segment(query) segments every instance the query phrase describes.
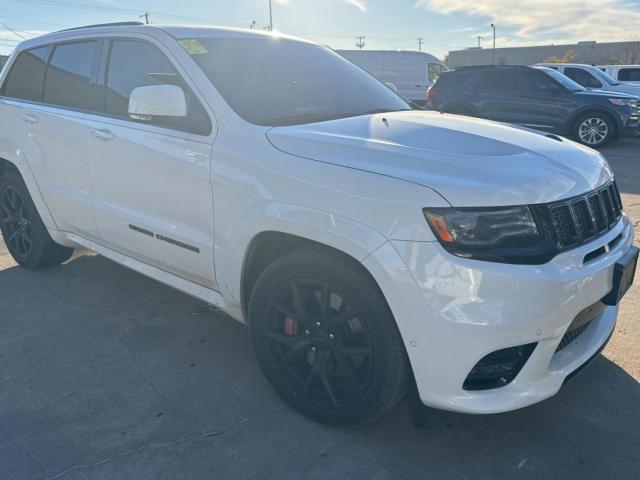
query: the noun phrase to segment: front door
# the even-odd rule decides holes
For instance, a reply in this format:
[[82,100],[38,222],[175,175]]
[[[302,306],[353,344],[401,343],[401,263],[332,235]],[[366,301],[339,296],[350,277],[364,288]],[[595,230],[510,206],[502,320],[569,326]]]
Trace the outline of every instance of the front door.
[[[212,147],[212,123],[202,104],[176,68],[160,48],[147,42],[133,39],[112,39],[106,47],[107,59],[103,66],[105,118],[90,123],[88,150],[95,190],[95,208],[98,227],[102,241],[108,246],[127,255],[205,286],[215,288],[213,253],[213,200],[209,178]],[[188,103],[188,117],[154,117],[142,120],[128,117],[129,94],[138,86],[168,84],[182,86]]]

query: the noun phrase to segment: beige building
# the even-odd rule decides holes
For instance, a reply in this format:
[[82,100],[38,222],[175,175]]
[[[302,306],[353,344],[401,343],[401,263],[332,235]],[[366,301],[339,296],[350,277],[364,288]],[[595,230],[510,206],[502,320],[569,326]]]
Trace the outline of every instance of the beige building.
[[[640,41],[631,42],[613,42],[609,43],[587,42],[580,42],[576,44],[502,48],[495,48],[495,65],[529,65],[549,61],[550,58],[562,59],[568,63],[603,64],[635,64],[640,63]],[[448,65],[453,68],[475,65],[491,65],[494,57],[492,48],[470,48],[468,49],[449,52]]]

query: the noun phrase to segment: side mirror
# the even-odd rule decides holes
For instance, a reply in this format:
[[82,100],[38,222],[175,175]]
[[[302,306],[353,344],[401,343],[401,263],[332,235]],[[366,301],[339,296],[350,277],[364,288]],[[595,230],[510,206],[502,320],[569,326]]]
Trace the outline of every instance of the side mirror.
[[385,85],[396,93],[398,93],[398,89],[397,89],[396,85],[390,82],[385,82]]
[[135,88],[131,93],[128,108],[128,112],[131,118],[142,120],[149,120],[155,116],[187,117],[187,106],[184,91],[180,87],[173,85],[152,85]]

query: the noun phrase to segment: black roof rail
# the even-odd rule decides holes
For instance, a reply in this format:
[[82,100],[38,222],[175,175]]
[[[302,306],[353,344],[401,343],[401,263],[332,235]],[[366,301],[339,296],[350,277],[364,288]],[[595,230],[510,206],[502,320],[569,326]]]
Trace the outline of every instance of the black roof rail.
[[88,28],[105,27],[129,26],[140,26],[145,24],[138,21],[128,21],[126,22],[116,22],[99,24],[95,24],[75,27],[60,30],[57,32],[62,32],[75,30]]

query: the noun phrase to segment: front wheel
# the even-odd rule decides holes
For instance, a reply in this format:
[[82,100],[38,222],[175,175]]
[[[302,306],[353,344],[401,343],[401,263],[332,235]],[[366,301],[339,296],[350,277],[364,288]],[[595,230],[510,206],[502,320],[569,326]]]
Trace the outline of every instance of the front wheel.
[[614,124],[608,115],[595,112],[581,116],[575,123],[574,135],[579,142],[590,147],[595,148],[601,147],[608,143],[614,136],[615,132]]
[[404,346],[393,317],[381,293],[371,278],[349,259],[323,251],[306,250],[289,254],[277,260],[265,270],[258,280],[251,295],[248,315],[252,341],[263,372],[280,396],[298,411],[320,422],[335,425],[350,425],[366,423],[376,419],[394,406],[403,396],[407,388],[409,369]]

